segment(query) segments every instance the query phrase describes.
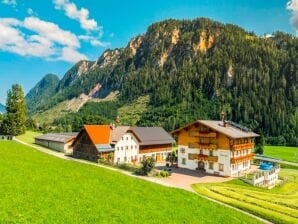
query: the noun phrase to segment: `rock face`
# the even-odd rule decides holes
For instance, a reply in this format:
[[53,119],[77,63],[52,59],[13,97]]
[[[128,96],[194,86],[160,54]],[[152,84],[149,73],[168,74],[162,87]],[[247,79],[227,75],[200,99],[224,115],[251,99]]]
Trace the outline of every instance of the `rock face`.
[[135,38],[132,38],[128,45],[128,46],[131,51],[131,55],[132,57],[135,56],[137,50],[141,44],[142,42],[142,36],[139,36]]
[[103,53],[94,64],[92,67],[93,69],[97,67],[103,68],[109,65],[115,65],[120,57],[120,55],[121,51],[118,49],[114,49],[116,50],[108,50]]
[[58,92],[67,87],[70,86],[83,75],[87,73],[90,69],[93,66],[94,62],[83,60],[76,64],[68,71],[66,73],[62,79],[59,83],[58,88],[57,87]]
[[38,106],[40,104],[41,104],[49,99],[48,98],[52,96],[56,93],[56,89],[59,83],[59,79],[57,75],[51,74],[47,74],[29,91],[25,98],[27,105],[28,112],[34,111]]

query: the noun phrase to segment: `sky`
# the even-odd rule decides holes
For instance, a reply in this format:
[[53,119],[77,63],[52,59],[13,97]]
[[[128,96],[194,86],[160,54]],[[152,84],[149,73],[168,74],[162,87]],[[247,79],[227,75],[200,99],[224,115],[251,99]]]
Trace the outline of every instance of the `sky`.
[[5,103],[6,94],[11,85],[17,83],[22,85],[26,94],[46,73],[56,74],[61,78],[72,65],[81,59],[96,60],[103,51],[109,48],[116,48],[125,47],[131,38],[139,34],[145,33],[148,26],[155,22],[170,18],[181,19],[191,19],[199,17],[207,17],[223,23],[232,23],[240,26],[259,35],[270,34],[277,31],[282,31],[294,35],[298,35],[298,0],[184,0],[133,0],[129,1],[121,0],[112,0],[106,1],[97,0],[0,0],[0,103]]

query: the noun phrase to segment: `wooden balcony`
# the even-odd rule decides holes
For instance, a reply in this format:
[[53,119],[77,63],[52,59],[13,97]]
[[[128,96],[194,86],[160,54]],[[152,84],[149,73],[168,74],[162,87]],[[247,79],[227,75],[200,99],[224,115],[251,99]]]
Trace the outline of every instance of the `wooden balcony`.
[[255,155],[254,153],[251,153],[247,155],[234,158],[231,158],[231,163],[237,163],[242,162],[244,161],[253,159]]
[[239,150],[253,149],[255,145],[255,143],[245,143],[243,144],[236,144],[231,147],[231,149],[236,151]]
[[199,132],[199,131],[194,135],[197,137],[212,138],[216,138],[216,132]]
[[189,144],[190,149],[191,148],[202,149],[215,150],[217,149],[217,145],[215,144],[210,144],[196,143],[193,143]]

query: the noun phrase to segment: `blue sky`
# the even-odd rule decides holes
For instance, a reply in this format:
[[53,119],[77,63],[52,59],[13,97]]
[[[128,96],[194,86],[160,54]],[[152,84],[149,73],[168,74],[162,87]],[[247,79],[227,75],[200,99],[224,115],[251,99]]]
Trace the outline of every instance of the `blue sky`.
[[96,60],[105,49],[109,48],[124,47],[131,38],[146,31],[147,27],[154,22],[170,18],[185,19],[190,19],[198,17],[207,17],[225,23],[232,23],[240,26],[259,35],[269,34],[278,30],[296,35],[298,28],[298,0],[270,0],[266,1],[258,0],[178,0],[122,1],[80,0],[0,0],[0,102],[4,104],[7,90],[15,83],[21,84],[27,93],[46,73],[55,73],[61,78],[64,74],[76,61],[83,59]]

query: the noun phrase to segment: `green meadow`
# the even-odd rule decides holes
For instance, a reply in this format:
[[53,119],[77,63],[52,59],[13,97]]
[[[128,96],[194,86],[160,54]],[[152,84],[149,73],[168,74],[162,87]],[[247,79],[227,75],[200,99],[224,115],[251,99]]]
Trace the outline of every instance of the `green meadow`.
[[182,190],[162,186],[95,166],[59,159],[13,141],[0,141],[0,223],[102,223],[180,223],[259,223],[255,219],[238,212],[202,198],[195,194]]
[[280,173],[280,177],[288,180],[282,185],[269,190],[255,187],[245,183],[237,179],[225,183],[207,184],[196,184],[192,186],[197,192],[204,195],[239,208],[276,223],[298,223],[298,171],[290,169],[282,169]]
[[277,146],[276,146],[265,146],[264,153],[264,155],[272,157],[281,159],[286,161],[298,163],[298,147]]

